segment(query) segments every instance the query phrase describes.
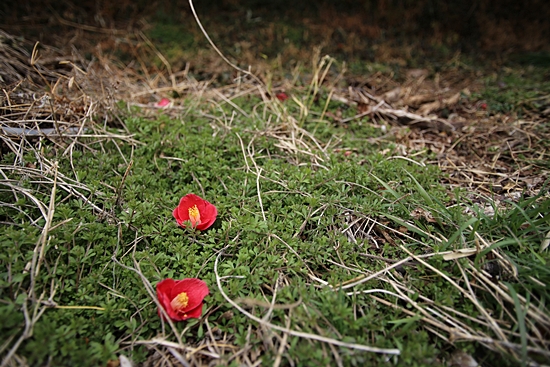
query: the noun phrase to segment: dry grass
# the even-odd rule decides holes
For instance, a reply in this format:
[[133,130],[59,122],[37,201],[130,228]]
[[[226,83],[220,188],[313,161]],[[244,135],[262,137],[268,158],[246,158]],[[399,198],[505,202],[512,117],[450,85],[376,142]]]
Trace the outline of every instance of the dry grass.
[[335,113],[331,115],[337,123],[351,123],[368,115],[375,124],[387,126],[388,134],[381,139],[397,142],[397,148],[392,154],[410,158],[427,153],[433,154],[437,159],[423,163],[437,164],[448,176],[448,184],[452,187],[460,187],[482,196],[498,194],[497,200],[518,200],[522,193],[531,196],[536,195],[543,186],[549,168],[545,164],[550,158],[545,143],[550,140],[550,133],[546,127],[547,119],[544,113],[529,111],[520,119],[517,115],[498,113],[488,116],[483,101],[470,102],[468,97],[482,87],[479,81],[480,74],[454,70],[436,75],[434,79],[427,80],[428,70],[414,69],[408,72],[406,81],[401,84],[376,73],[358,85],[335,92],[332,97],[338,101],[358,107],[359,115],[341,120]]
[[[550,344],[547,335],[550,325],[550,316],[546,311],[546,307],[535,295],[530,294],[528,299],[516,293],[507,282],[517,280],[517,268],[500,249],[493,247],[476,231],[475,247],[458,249],[454,251],[428,252],[422,255],[415,255],[402,245],[398,245],[401,239],[409,237],[409,242],[417,241],[401,229],[397,230],[369,217],[356,215],[345,231],[352,242],[363,244],[366,248],[364,256],[376,262],[387,264],[383,270],[368,273],[349,264],[339,264],[359,275],[342,284],[322,284],[332,287],[336,290],[343,289],[349,297],[361,294],[369,294],[379,303],[389,307],[397,308],[412,317],[419,317],[427,329],[450,344],[466,341],[479,343],[496,352],[505,352],[520,361],[524,349],[531,355],[544,359],[550,357],[548,349]],[[421,289],[411,287],[406,275],[406,269],[420,265],[435,275],[454,287],[483,317],[476,318],[440,304],[427,297]],[[392,242],[401,249],[403,257],[399,260],[370,255],[368,248],[378,248],[376,237],[393,237]],[[452,278],[426,261],[435,256],[442,256],[445,261],[451,262],[460,269],[461,278]],[[379,289],[360,290],[360,285],[375,279],[391,285],[395,292]],[[498,304],[503,311],[500,315],[482,304],[488,301],[480,301],[482,293]],[[514,325],[519,325],[525,323],[526,346],[512,341],[524,336],[518,332],[512,330]],[[404,300],[406,305],[413,305],[413,310],[402,306],[397,302],[386,299],[385,295],[390,295],[392,300]],[[474,264],[474,256],[485,253],[481,266]],[[448,239],[432,237],[425,232],[426,237],[443,244]],[[424,231],[408,222],[407,226],[419,233]],[[426,244],[426,249],[432,249],[431,245]],[[530,365],[539,365],[535,361]]]

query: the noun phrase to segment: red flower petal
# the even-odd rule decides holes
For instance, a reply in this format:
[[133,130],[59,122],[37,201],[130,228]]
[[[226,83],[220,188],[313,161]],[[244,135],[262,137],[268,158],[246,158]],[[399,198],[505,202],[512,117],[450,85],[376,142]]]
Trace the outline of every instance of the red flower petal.
[[194,194],[189,194],[181,198],[180,202],[177,208],[174,208],[173,215],[179,225],[184,228],[189,225],[190,218],[189,215],[189,209],[196,205],[200,215],[200,223],[196,224],[195,228],[199,230],[204,230],[210,227],[216,219],[217,215],[217,208],[207,201]]
[[186,316],[184,319],[184,320],[190,318],[200,318],[202,315],[203,303],[197,306],[197,307],[186,312]]
[[201,304],[205,296],[209,294],[209,289],[205,282],[199,279],[193,278],[189,278],[178,281],[176,281],[173,289],[172,290],[172,299],[182,292],[186,292],[189,299],[188,305],[185,309],[186,313],[189,309],[190,310],[195,308]]
[[[170,318],[175,321],[180,321],[180,318],[174,310],[172,309],[171,304],[172,299],[171,295],[171,291],[174,286],[175,281],[169,278],[162,281],[157,284],[157,297],[162,307],[166,312]],[[163,316],[162,315],[159,309],[159,315]]]
[[[163,280],[157,284],[157,297],[161,305],[172,320],[177,321],[181,321],[190,318],[199,318],[202,314],[202,309],[204,297],[209,294],[208,286],[204,281],[194,278],[188,278],[181,280],[174,280],[170,278]],[[186,292],[188,299],[188,304],[184,309],[176,310],[172,308],[171,302],[182,292]],[[162,315],[159,309],[159,315]]]

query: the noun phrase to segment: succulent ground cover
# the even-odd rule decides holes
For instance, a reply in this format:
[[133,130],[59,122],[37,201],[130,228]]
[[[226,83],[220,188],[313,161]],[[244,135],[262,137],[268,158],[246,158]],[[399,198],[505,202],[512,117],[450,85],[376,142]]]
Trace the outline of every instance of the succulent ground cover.
[[[201,30],[158,21],[131,32],[82,27],[61,17],[58,23],[71,29],[76,50],[39,44],[6,31],[0,34],[1,96],[0,227],[0,350],[2,365],[113,366],[129,364],[149,366],[256,365],[460,365],[543,365],[550,357],[548,297],[550,228],[548,95],[550,70],[543,54],[490,65],[460,54],[443,52],[433,63],[405,58],[406,50],[386,46],[387,61],[373,62],[325,56],[320,48],[306,51],[304,30],[286,26],[287,46],[279,60],[266,52],[256,64],[244,39],[230,45],[211,21],[206,28],[240,70],[228,65],[202,41]],[[192,297],[195,291],[204,297],[201,314],[182,297],[178,307],[194,316],[163,317],[161,309],[173,301],[171,280],[199,278],[209,289],[180,288]],[[203,201],[181,201],[191,192],[208,202],[208,226],[200,226]],[[179,47],[185,39],[199,51]],[[242,60],[254,65],[252,72],[242,66]],[[268,25],[257,35],[270,34]]]

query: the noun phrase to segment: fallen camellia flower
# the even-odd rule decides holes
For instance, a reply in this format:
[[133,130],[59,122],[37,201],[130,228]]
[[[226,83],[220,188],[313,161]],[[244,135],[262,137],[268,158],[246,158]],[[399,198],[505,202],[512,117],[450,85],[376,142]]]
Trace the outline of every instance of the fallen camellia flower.
[[164,107],[168,106],[171,102],[168,98],[163,98],[155,105],[158,107]]
[[[182,321],[191,318],[200,318],[202,314],[202,309],[204,297],[209,294],[209,290],[207,284],[202,280],[194,278],[188,278],[180,280],[176,280],[169,278],[158,283],[156,287],[158,300],[172,321]],[[159,309],[159,315],[163,315]]]
[[281,92],[276,94],[276,98],[280,100],[280,101],[284,101],[288,99],[289,98],[287,94],[283,92]]
[[186,222],[190,223],[191,227],[202,231],[210,227],[216,219],[217,213],[216,207],[207,201],[194,194],[188,194],[181,198],[179,205],[173,211],[173,215],[179,225],[184,228],[187,226]]

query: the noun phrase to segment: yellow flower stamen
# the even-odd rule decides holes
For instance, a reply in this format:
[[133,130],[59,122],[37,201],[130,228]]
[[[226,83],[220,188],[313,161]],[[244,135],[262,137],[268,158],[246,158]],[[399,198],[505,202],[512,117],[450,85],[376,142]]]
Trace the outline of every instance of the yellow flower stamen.
[[171,307],[172,307],[174,311],[181,311],[186,308],[189,302],[189,300],[188,296],[186,292],[183,292],[179,294],[171,301]]
[[191,207],[188,209],[190,221],[193,228],[200,224],[201,220],[200,219],[200,213],[197,207],[197,205],[193,205],[195,206]]

